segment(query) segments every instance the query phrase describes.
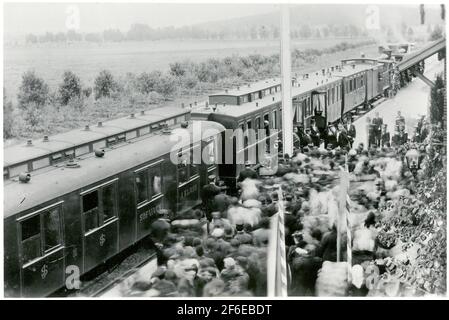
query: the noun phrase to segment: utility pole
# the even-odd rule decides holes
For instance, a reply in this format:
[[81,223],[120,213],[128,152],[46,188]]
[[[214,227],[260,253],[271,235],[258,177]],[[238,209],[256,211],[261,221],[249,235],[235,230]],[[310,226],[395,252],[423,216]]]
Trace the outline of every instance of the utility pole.
[[292,82],[291,73],[291,62],[290,39],[290,21],[289,4],[281,4],[280,31],[281,29],[281,68],[282,102],[282,137],[283,155],[289,154],[290,158],[293,154],[293,128],[292,109],[291,80]]

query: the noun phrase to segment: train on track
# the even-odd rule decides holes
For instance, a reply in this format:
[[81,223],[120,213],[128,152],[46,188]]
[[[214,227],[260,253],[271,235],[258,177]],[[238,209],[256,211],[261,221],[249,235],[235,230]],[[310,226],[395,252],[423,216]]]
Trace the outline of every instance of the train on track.
[[[209,175],[216,175],[232,188],[245,164],[239,163],[222,164],[223,150],[216,141],[225,139],[225,129],[266,129],[265,141],[274,134],[281,138],[282,111],[280,79],[268,79],[208,96],[210,101],[179,108],[172,107],[158,108],[64,133],[6,148],[4,153],[4,291],[6,296],[40,297],[49,295],[63,287],[74,272],[82,276],[151,234],[150,225],[155,220],[160,209],[168,209],[175,215],[201,204],[200,192]],[[291,79],[294,113],[294,122],[308,126],[316,111],[320,109],[328,122],[333,123],[386,94],[391,85],[393,61],[362,58],[343,60],[339,65]],[[246,140],[241,148],[234,146],[233,152],[247,160],[250,148],[256,148],[266,142],[261,140],[252,145]],[[177,128],[187,129],[191,138],[183,144],[170,138]],[[200,163],[191,160],[195,150],[202,154]],[[174,164],[170,157],[173,149],[177,149],[178,162]],[[192,127],[201,123],[202,134],[198,137]],[[260,163],[262,159],[256,159],[255,163]]]

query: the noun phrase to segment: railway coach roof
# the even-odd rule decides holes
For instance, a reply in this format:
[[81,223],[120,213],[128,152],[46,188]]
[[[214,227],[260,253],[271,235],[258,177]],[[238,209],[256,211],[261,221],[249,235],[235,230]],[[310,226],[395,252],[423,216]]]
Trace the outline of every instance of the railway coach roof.
[[[159,131],[142,137],[140,139],[111,148],[106,148],[104,157],[100,157],[90,154],[84,156],[78,161],[79,167],[75,168],[68,168],[63,164],[38,170],[33,173],[31,179],[28,183],[20,183],[15,179],[4,182],[4,218],[14,215],[37,206],[68,193],[84,188],[115,175],[139,166],[170,152],[178,140],[170,137],[176,137],[176,131],[166,135]],[[196,121],[194,125],[201,124],[203,139],[211,137],[216,133],[224,130],[223,126],[218,123],[209,121]],[[193,133],[193,122],[190,120],[188,128],[192,143],[199,142],[202,136]]]
[[281,81],[279,77],[268,79],[259,81],[244,85],[231,89],[224,90],[210,95],[208,96],[240,96],[248,94],[276,86],[281,84]]
[[[248,114],[259,111],[278,103],[281,103],[281,92],[277,92],[268,95],[260,99],[242,104],[243,105],[237,105],[225,104],[227,105],[218,104],[215,113],[211,106],[204,103],[199,104],[197,107],[192,109],[192,117],[198,116],[202,114],[212,114],[210,113],[226,115],[231,117],[240,118]],[[338,82],[340,78],[335,76],[338,72],[326,73],[324,76],[320,71],[309,75],[308,78],[298,78],[292,88],[292,97],[294,98],[308,93]]]
[[342,66],[341,71],[338,71],[333,74],[337,77],[347,77],[373,68],[373,64],[348,64]]
[[32,160],[50,154],[78,146],[124,132],[130,131],[146,125],[148,125],[188,113],[189,111],[181,108],[171,107],[164,107],[145,111],[145,114],[135,114],[134,118],[126,117],[103,122],[101,127],[97,125],[93,126],[89,126],[89,130],[85,130],[85,128],[77,129],[54,135],[49,137],[48,141],[38,140],[40,141],[33,141],[31,146],[24,143],[11,146],[4,149],[4,167],[10,166]]

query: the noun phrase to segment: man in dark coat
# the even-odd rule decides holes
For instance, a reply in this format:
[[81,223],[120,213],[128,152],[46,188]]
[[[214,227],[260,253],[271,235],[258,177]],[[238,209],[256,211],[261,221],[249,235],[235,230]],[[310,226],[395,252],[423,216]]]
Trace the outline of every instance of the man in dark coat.
[[247,163],[246,162],[245,169],[242,170],[239,175],[238,182],[242,182],[243,181],[247,178],[252,179],[258,179],[258,176],[257,171],[251,168],[251,164]]
[[374,125],[375,134],[376,140],[376,146],[381,146],[381,134],[383,122],[383,119],[380,117],[378,111],[377,113],[376,111],[375,116],[372,121],[372,122]]
[[368,149],[376,145],[376,131],[375,126],[371,121],[368,125]]
[[[321,257],[324,261],[328,261],[337,262],[337,229],[334,223],[332,230],[323,235],[319,248],[317,250],[317,256]],[[340,253],[341,257],[345,257],[346,253],[346,238],[342,235],[340,246]]]
[[311,134],[311,130],[310,128],[306,128],[305,132],[302,137],[300,135],[301,145],[304,145],[304,147],[310,147],[308,146],[313,145],[312,135]]
[[209,221],[212,219],[211,214],[215,209],[215,204],[214,199],[216,195],[220,194],[221,190],[221,188],[216,185],[215,182],[215,175],[208,176],[209,182],[210,183],[204,186],[203,187],[201,191],[201,197],[206,216]]
[[329,122],[328,125],[327,133],[326,138],[326,147],[331,144],[331,148],[335,148],[337,145],[337,134],[335,126],[333,125]]
[[355,140],[356,136],[356,129],[353,123],[352,122],[352,117],[350,116],[347,118],[347,122],[345,128],[347,132],[348,136],[350,140],[350,147],[352,148],[354,140]]
[[346,149],[346,150],[350,148],[350,139],[342,123],[339,123],[338,125],[337,140],[337,146],[344,150]]
[[314,146],[319,147],[320,145],[320,133],[319,129],[316,124],[314,120],[312,119],[311,123],[310,132],[311,139]]
[[400,110],[399,112],[398,110],[397,115],[395,122],[396,120],[396,126],[399,126],[399,129],[404,128],[405,130],[405,118],[402,116]]
[[382,128],[382,135],[381,137],[382,147],[389,147],[390,145],[390,134],[387,130],[387,124],[384,124]]
[[320,110],[315,110],[315,112],[314,121],[320,133],[321,138],[324,139],[324,137],[326,133],[326,118],[322,115],[322,111]]
[[301,123],[298,127],[298,132],[299,144],[301,151],[302,152],[304,148],[305,148],[310,144],[308,143],[312,143],[312,140],[309,134],[307,134],[304,132],[304,128],[302,124]]

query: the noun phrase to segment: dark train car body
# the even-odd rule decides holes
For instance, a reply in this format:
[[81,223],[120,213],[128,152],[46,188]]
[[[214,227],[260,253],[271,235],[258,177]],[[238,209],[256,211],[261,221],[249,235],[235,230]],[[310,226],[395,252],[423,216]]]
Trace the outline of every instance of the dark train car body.
[[[256,168],[264,161],[264,157],[274,150],[274,145],[281,135],[281,103],[277,97],[279,94],[275,95],[264,95],[262,98],[252,102],[248,102],[243,105],[227,105],[226,103],[211,105],[202,105],[191,112],[192,119],[205,119],[222,124],[227,129],[227,133],[222,135],[221,156],[219,170],[220,178],[234,191],[237,179],[240,173],[245,167],[246,163]],[[250,134],[252,128],[255,134]]]
[[[160,208],[168,208],[175,214],[187,210],[200,203],[200,191],[210,173],[218,174],[218,166],[212,161],[208,163],[193,161],[194,154],[204,153],[214,159],[219,151],[216,144],[224,128],[216,122],[200,122],[202,130],[208,130],[206,136],[195,138],[191,121],[186,129],[191,138],[187,142],[176,139],[176,131],[181,125],[176,122],[161,130],[149,128],[148,133],[105,148],[104,156],[100,157],[93,153],[87,153],[77,157],[75,162],[63,162],[32,171],[30,182],[24,183],[13,177],[5,181],[4,234],[4,290],[6,296],[39,297],[46,296],[65,286],[70,290],[78,277],[93,269],[150,234],[150,227]],[[181,121],[186,125],[183,109]]]

